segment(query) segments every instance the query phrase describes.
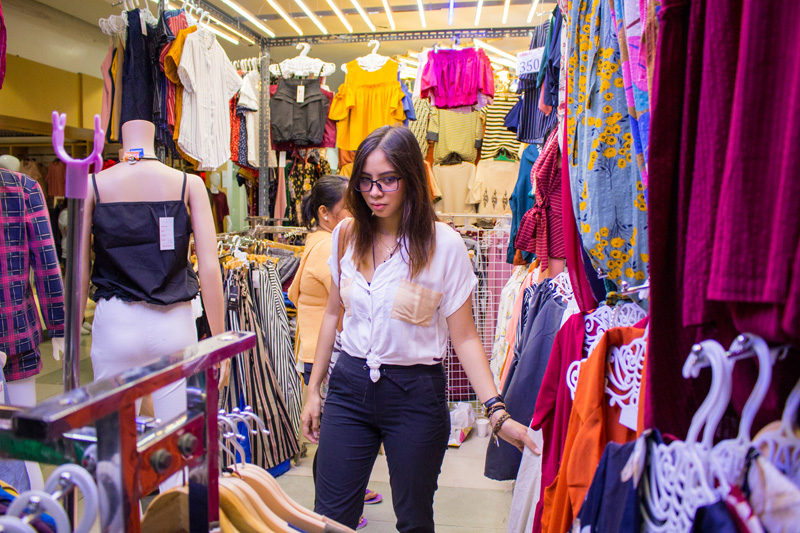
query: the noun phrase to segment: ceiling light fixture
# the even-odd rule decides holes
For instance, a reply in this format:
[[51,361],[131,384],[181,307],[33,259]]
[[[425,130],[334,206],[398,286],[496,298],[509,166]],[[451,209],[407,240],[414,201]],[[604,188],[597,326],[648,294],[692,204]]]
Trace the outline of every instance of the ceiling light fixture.
[[383,5],[387,16],[389,21],[391,30],[394,31],[396,30],[395,21],[394,21],[391,9],[387,0],[382,0]]
[[349,33],[353,33],[353,28],[346,19],[343,13],[335,3],[331,0],[326,0],[328,4],[337,16],[348,31]]
[[226,5],[235,11],[254,25],[261,32],[273,38],[276,36],[275,32],[268,28],[262,23],[251,13],[243,8],[232,0],[220,0]]
[[397,61],[414,67],[418,67],[420,63],[416,60],[408,57],[400,56],[397,59]]
[[477,39],[473,39],[474,44],[479,47],[484,49],[504,58],[508,61],[512,61],[516,65],[517,58],[513,55],[506,52],[481,40]]
[[296,24],[291,16],[274,0],[266,0],[270,5],[301,37],[304,34],[300,27]]
[[517,62],[509,60],[503,57],[488,56],[490,62],[506,66],[512,68],[517,68]]
[[422,1],[423,0],[417,0],[418,9],[419,11],[421,24],[423,29],[424,29],[428,26],[426,26],[426,21],[424,11],[424,7]]
[[[235,29],[224,23],[215,17],[209,14],[209,19],[226,30],[230,32],[251,44],[255,44],[254,40],[244,35]],[[174,7],[171,3],[167,2],[166,7],[171,10],[177,9],[179,8]],[[151,0],[153,3],[158,4],[160,0]],[[228,36],[223,36],[223,38],[228,38]],[[235,44],[239,45],[238,40]]]
[[[451,27],[453,25],[454,7],[454,0],[449,0],[448,19],[448,23]],[[509,1],[511,0],[506,0]]]
[[530,24],[533,18],[536,8],[539,4],[539,0],[533,0],[532,6],[527,19],[527,23]]
[[210,25],[205,25],[209,30],[217,35],[222,38],[236,45],[239,45],[239,40],[225,33],[218,30]]
[[376,31],[375,27],[369,18],[367,14],[360,5],[357,0],[349,0],[366,23],[372,32]]
[[325,36],[329,33],[318,17],[310,10],[302,0],[294,0],[301,8],[311,20],[320,30]]
[[505,0],[502,20],[502,24],[506,24],[507,22],[508,15],[510,4],[510,0]]
[[483,5],[483,0],[478,0],[474,25],[478,27],[480,18]]

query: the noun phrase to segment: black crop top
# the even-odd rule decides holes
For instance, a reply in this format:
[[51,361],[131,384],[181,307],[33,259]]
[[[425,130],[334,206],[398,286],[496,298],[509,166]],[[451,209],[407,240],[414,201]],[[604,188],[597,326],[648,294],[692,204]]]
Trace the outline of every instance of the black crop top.
[[198,278],[188,262],[188,251],[192,230],[190,216],[183,200],[187,181],[185,172],[180,199],[172,201],[101,203],[94,174],[92,178],[95,196],[92,231],[94,238],[95,259],[91,279],[97,289],[93,297],[95,301],[117,297],[124,301],[142,301],[154,304],[165,305],[193,300],[199,290]]

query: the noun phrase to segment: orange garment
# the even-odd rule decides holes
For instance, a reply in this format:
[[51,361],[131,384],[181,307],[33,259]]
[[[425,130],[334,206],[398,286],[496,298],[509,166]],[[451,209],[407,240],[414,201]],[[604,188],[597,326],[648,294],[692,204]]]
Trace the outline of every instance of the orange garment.
[[560,470],[555,480],[544,492],[544,507],[542,517],[542,533],[563,533],[570,530],[575,517],[578,513],[591,483],[607,442],[626,443],[636,439],[636,432],[619,423],[621,411],[619,406],[609,406],[605,393],[605,380],[608,349],[625,345],[644,335],[644,329],[626,327],[609,329],[603,336],[595,349],[581,366],[566,437]]
[[346,177],[351,177],[353,169],[353,163],[348,163],[341,167],[340,168],[338,174],[339,175]]
[[508,372],[510,368],[507,363],[512,359],[515,343],[518,323],[520,318],[524,292],[529,287],[533,285],[538,275],[535,268],[539,265],[537,260],[530,266],[528,275],[524,278],[516,297],[512,314],[508,327],[506,338],[508,349],[502,367],[500,379],[500,390],[503,390]]
[[390,59],[376,71],[366,71],[359,64],[357,59],[346,64],[347,70],[344,83],[339,88],[330,106],[329,118],[337,122],[337,148],[347,150],[356,150],[362,141],[373,131],[379,127],[403,122],[406,118],[402,102],[404,95],[398,80],[398,63]]
[[425,164],[429,190],[432,199],[434,203],[442,199],[442,193],[438,183],[433,173],[431,165],[427,160],[423,163]]
[[176,148],[179,154],[196,168],[198,165],[197,161],[186,154],[179,148],[177,142],[179,137],[182,111],[183,86],[180,79],[178,72],[186,37],[197,30],[197,26],[191,26],[179,31],[175,39],[171,44],[169,51],[164,60],[164,71],[167,78],[175,84],[175,123],[173,133]]

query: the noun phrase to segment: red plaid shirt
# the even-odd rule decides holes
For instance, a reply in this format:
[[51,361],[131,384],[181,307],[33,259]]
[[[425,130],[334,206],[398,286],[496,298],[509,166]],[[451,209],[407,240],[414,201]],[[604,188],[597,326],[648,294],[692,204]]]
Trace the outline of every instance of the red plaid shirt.
[[38,374],[41,368],[41,359],[38,348],[42,338],[42,329],[31,285],[30,269],[33,268],[38,297],[45,323],[52,337],[63,337],[65,316],[63,284],[47,208],[40,185],[28,176],[0,169],[0,260],[0,351],[8,353],[8,360],[4,368],[5,378],[10,381],[22,379]]

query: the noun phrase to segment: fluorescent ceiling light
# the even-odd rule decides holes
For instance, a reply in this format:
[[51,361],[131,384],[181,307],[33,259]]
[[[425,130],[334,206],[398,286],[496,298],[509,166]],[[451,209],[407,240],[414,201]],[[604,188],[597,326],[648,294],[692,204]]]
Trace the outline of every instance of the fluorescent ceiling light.
[[[209,14],[209,19],[218,25],[242,39],[252,44],[255,44],[254,40],[244,35],[238,31],[226,24],[221,21],[215,17]],[[166,5],[167,9],[179,9],[168,2]],[[158,4],[160,0],[151,0],[153,3]],[[228,36],[224,36],[220,34],[224,38],[228,38]],[[238,41],[235,43],[238,44]]]
[[301,37],[303,33],[299,26],[295,23],[292,17],[274,0],[266,0],[270,5]]
[[516,69],[517,65],[517,61],[512,61],[502,57],[489,56],[490,62],[496,63],[502,65],[512,68]]
[[423,29],[427,28],[426,27],[426,22],[422,0],[417,0],[418,9],[419,11],[421,24]]
[[367,24],[371,31],[374,32],[377,30],[369,18],[367,14],[360,5],[357,0],[350,0],[351,3]]
[[478,27],[483,4],[483,0],[478,0],[474,25]]
[[538,7],[539,0],[533,0],[532,6],[527,19],[527,23],[530,24],[534,15],[537,5]]
[[517,59],[515,56],[497,48],[485,42],[478,39],[473,39],[474,44],[477,46],[493,53],[507,59],[509,61],[513,61],[515,66]]
[[502,19],[502,23],[505,24],[507,23],[508,14],[510,5],[510,0],[505,0],[504,7],[503,15]]
[[232,0],[220,0],[226,5],[235,11],[254,25],[261,32],[273,38],[277,35],[274,32],[263,24],[251,13],[243,8]]
[[328,4],[337,16],[348,31],[349,33],[353,33],[353,28],[346,19],[343,13],[335,3],[331,0],[326,0]]
[[[448,17],[448,23],[451,27],[453,24],[454,2],[454,1],[455,0],[449,0]],[[511,0],[507,0],[505,1],[509,1]]]
[[400,62],[414,67],[418,67],[420,63],[416,60],[408,57],[400,56],[396,59]]
[[240,44],[239,43],[238,39],[218,30],[209,24],[205,27],[220,37],[236,45]]
[[312,21],[322,32],[322,33],[326,35],[329,33],[318,17],[310,10],[302,0],[295,0],[295,1]]
[[382,0],[383,5],[390,24],[391,30],[395,31],[396,28],[391,9],[387,0]]

